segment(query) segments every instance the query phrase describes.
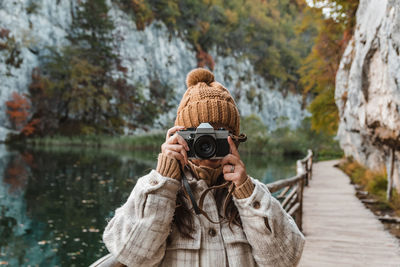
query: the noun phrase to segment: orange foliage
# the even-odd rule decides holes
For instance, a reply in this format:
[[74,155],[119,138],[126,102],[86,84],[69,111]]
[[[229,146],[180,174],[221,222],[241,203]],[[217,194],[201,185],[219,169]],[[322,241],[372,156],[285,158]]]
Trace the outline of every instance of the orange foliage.
[[25,136],[29,136],[31,135],[35,132],[36,128],[36,125],[41,121],[38,119],[33,119],[33,120],[29,122],[29,123],[25,125],[23,129],[21,130],[21,134],[22,132]]
[[213,70],[215,65],[215,63],[211,55],[203,50],[198,44],[197,47],[197,51],[196,56],[198,64],[196,65],[199,67],[203,67],[207,66],[210,70]]
[[13,92],[12,96],[12,100],[6,102],[7,109],[6,112],[9,117],[9,118],[15,129],[19,130],[19,129],[23,128],[26,123],[29,116],[29,111],[31,107],[31,106],[27,98],[21,95],[16,92]]
[[21,95],[14,91],[12,95],[12,100],[6,102],[7,109],[6,112],[10,120],[13,125],[14,129],[19,130],[26,136],[32,135],[35,131],[36,125],[41,121],[38,119],[34,119],[28,123],[28,119],[30,114],[31,104],[25,96]]

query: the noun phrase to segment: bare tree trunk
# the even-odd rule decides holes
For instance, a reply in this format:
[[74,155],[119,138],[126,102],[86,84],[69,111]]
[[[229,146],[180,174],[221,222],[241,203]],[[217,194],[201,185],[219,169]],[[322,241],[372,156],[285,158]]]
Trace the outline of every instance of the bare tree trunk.
[[391,150],[390,161],[390,165],[388,173],[388,178],[387,176],[388,181],[387,188],[387,200],[390,201],[391,201],[392,196],[393,180],[393,174],[395,166],[395,150],[393,147]]
[[393,187],[397,192],[400,196],[400,182],[399,169],[399,165],[397,161],[396,163],[396,159],[399,157],[396,157],[396,153],[395,151],[394,158],[395,158],[394,165],[394,169],[392,178],[393,182]]

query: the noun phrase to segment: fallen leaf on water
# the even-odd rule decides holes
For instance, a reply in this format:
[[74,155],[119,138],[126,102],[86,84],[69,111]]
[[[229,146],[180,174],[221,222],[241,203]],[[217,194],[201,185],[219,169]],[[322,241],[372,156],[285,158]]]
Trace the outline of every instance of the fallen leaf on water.
[[97,202],[93,199],[88,199],[90,200],[82,200],[81,202],[84,204],[92,204]]

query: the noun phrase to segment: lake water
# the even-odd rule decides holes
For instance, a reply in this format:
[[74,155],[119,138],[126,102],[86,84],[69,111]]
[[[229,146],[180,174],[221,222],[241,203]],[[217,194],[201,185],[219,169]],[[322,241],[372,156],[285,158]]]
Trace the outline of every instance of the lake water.
[[[87,266],[100,257],[108,253],[102,241],[101,236],[107,220],[112,217],[116,208],[122,205],[129,195],[138,178],[147,173],[156,166],[157,152],[132,152],[98,149],[58,148],[47,149],[9,148],[0,144],[0,266]],[[295,159],[269,159],[263,156],[241,155],[250,175],[266,183],[295,175]]]

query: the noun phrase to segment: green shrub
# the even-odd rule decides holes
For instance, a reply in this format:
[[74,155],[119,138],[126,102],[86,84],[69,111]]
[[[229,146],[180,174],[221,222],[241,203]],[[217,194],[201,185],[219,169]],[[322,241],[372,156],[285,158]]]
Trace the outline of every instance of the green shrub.
[[367,183],[367,190],[372,193],[384,198],[386,197],[387,183],[387,177],[384,175],[376,175],[373,180],[372,179],[368,185]]
[[365,190],[367,190],[372,197],[379,201],[375,206],[376,208],[382,210],[386,210],[390,209],[394,211],[395,214],[400,215],[400,197],[398,193],[393,189],[392,199],[389,203],[386,198],[387,182],[387,176],[386,169],[383,165],[380,170],[371,170],[367,168],[353,159],[352,157],[349,157],[339,165],[339,168],[345,172],[350,178],[352,182],[360,186]]

